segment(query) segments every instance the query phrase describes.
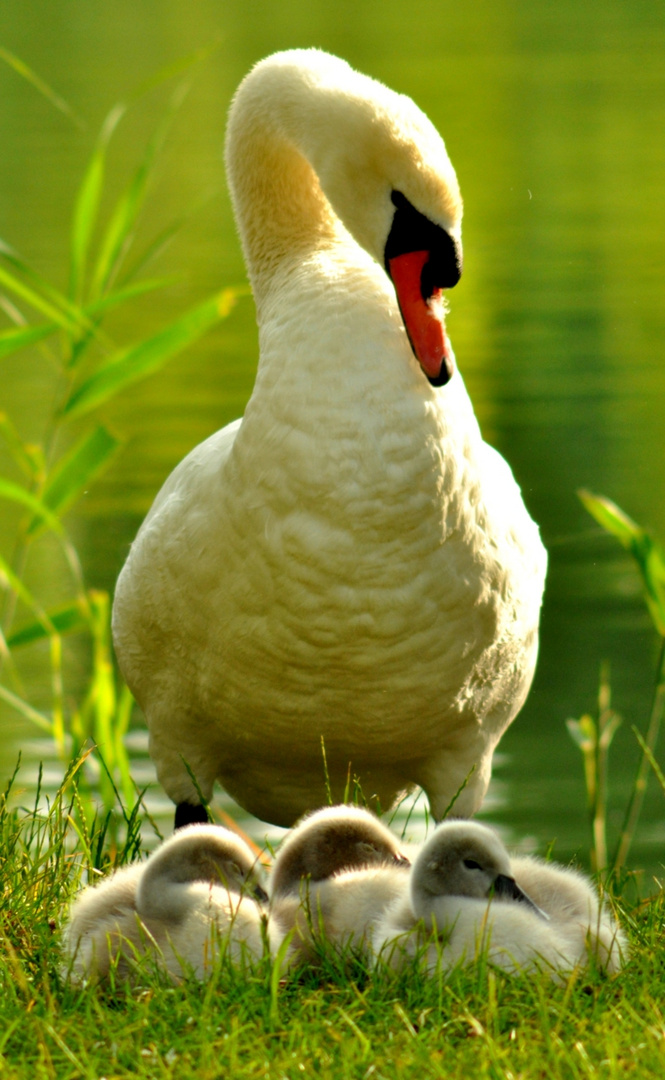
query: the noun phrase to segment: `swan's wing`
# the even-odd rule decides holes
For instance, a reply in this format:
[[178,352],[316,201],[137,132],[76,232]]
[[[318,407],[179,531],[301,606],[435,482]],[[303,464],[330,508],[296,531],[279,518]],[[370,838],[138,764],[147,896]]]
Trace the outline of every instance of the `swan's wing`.
[[239,418],[218,431],[198,445],[181,461],[167,478],[155,499],[142,527],[146,527],[150,521],[158,515],[168,500],[191,487],[198,487],[205,476],[212,472],[216,473],[225,465],[243,418]]

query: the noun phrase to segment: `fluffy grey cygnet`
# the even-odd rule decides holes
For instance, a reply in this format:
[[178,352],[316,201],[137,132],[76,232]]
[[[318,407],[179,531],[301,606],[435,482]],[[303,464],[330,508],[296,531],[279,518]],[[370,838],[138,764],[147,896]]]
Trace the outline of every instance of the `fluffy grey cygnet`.
[[86,887],[78,896],[70,909],[64,935],[65,966],[76,982],[94,974],[102,978],[106,977],[119,943],[119,935],[130,933],[137,927],[136,904],[136,887],[146,863],[135,863],[119,869],[93,886]]
[[399,840],[373,814],[358,807],[339,805],[320,810],[305,818],[289,833],[278,852],[270,880],[271,920],[283,935],[293,930],[290,958],[292,963],[302,959],[315,960],[314,941],[321,938],[338,945],[363,946],[370,928],[388,906],[407,889],[409,862],[401,852]]
[[625,934],[616,921],[608,905],[602,901],[591,880],[579,870],[544,861],[534,856],[512,857],[511,863],[516,880],[549,916],[553,926],[577,937],[581,949],[600,967],[612,975],[619,970],[628,956],[628,942]]
[[590,883],[580,875],[529,858],[511,860],[499,838],[488,828],[476,822],[453,821],[443,823],[424,845],[413,865],[408,894],[389,908],[373,933],[373,950],[391,966],[398,968],[420,954],[428,970],[448,969],[459,963],[469,964],[486,951],[489,961],[509,971],[543,968],[555,978],[588,961],[593,946],[599,964],[612,972],[619,968],[625,947],[624,937],[607,911],[601,909]]
[[266,899],[255,855],[239,837],[221,826],[200,824],[181,829],[159,847],[146,862],[116,873],[99,886],[85,889],[72,906],[65,937],[65,965],[77,982],[91,976],[106,978],[113,966],[121,977],[134,979],[140,970],[140,961],[147,958],[167,971],[176,981],[189,974],[204,980],[221,948],[226,948],[234,961],[247,955],[262,957],[268,936],[265,914],[258,901]]

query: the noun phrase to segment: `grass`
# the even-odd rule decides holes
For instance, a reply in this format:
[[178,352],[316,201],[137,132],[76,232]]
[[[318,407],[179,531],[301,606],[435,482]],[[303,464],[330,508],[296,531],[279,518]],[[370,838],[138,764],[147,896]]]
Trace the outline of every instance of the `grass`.
[[[0,637],[1,699],[51,737],[68,774],[51,798],[38,791],[33,807],[17,807],[19,774],[0,801],[0,938],[0,1078],[229,1077],[418,1078],[640,1077],[661,1074],[665,1061],[665,972],[662,893],[641,902],[631,895],[625,870],[649,769],[665,784],[653,755],[665,701],[665,654],[662,650],[651,713],[640,741],[643,755],[617,853],[610,860],[605,837],[607,759],[616,725],[606,679],[601,680],[598,716],[568,722],[584,757],[594,865],[611,885],[632,943],[632,962],[614,981],[592,971],[555,988],[545,977],[516,978],[484,966],[426,980],[414,971],[369,973],[363,959],[329,956],[322,972],[305,970],[282,979],[267,962],[244,972],[220,962],[209,982],[170,987],[158,973],[146,974],[142,987],[74,988],[60,975],[60,937],[67,906],[82,882],[140,856],[152,827],[132,779],[123,739],[130,722],[132,701],[114,673],[109,641],[109,597],[89,586],[62,518],[119,448],[116,435],[94,419],[94,410],[140,378],[155,370],[227,315],[238,290],[226,290],[185,313],[142,342],[114,343],[103,324],[106,313],[168,284],[141,274],[177,228],[169,225],[134,255],[139,216],[170,120],[184,92],[179,86],[167,116],[105,220],[102,214],[106,150],[128,107],[115,106],[102,127],[73,205],[67,291],[59,291],[0,240],[0,301],[9,325],[0,332],[0,361],[21,349],[28,364],[38,349],[59,373],[59,396],[39,444],[24,441],[18,421],[0,413],[0,434],[13,466],[0,480],[0,499],[21,511],[11,555],[0,559],[0,587],[5,593]],[[608,500],[584,494],[587,509],[636,557],[655,628],[665,641],[665,558],[659,545]],[[47,537],[58,546],[71,575],[71,598],[51,611],[29,587],[30,559]],[[22,651],[44,647],[51,701],[38,709],[21,683]],[[90,658],[87,685],[78,698],[67,683],[66,642],[73,633],[84,638]],[[68,106],[18,59],[0,49],[0,57],[66,114]],[[91,771],[88,749],[95,741],[106,745],[107,767]]]
[[632,957],[628,967],[612,981],[593,971],[572,977],[566,985],[554,987],[546,977],[511,977],[486,966],[455,972],[449,980],[421,977],[413,970],[396,975],[381,971],[371,974],[361,957],[339,959],[332,954],[321,973],[308,969],[278,979],[265,961],[244,972],[220,961],[208,983],[171,986],[157,973],[146,972],[141,987],[73,987],[60,977],[60,936],[67,905],[85,876],[139,856],[144,819],[136,815],[123,847],[110,845],[103,817],[82,831],[76,809],[79,771],[76,763],[54,799],[43,808],[10,809],[6,796],[0,806],[0,855],[3,867],[3,899],[0,920],[0,1076],[10,1078],[193,1077],[274,1078],[313,1075],[324,1078],[443,1077],[449,1078],[618,1077],[661,1075],[665,1053],[665,958],[662,948],[665,902],[661,893],[643,903],[627,901],[620,914],[631,935]]

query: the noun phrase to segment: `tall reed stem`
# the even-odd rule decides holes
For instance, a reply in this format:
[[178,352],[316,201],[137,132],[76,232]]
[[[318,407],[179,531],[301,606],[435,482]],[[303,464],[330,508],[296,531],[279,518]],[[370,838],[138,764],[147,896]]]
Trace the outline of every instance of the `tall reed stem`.
[[645,796],[650,764],[650,757],[653,757],[665,708],[665,637],[662,636],[656,679],[644,749],[640,760],[632,793],[627,809],[621,834],[614,861],[614,873],[620,871],[625,864],[636,829]]

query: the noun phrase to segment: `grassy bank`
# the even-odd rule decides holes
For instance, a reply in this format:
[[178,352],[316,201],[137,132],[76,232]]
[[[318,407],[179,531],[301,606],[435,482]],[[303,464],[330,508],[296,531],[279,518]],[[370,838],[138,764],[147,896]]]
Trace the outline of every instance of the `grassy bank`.
[[100,819],[87,829],[77,807],[76,779],[68,779],[46,810],[0,808],[0,863],[3,869],[2,954],[0,961],[0,1075],[7,1078],[218,1077],[297,1077],[307,1074],[330,1078],[409,1077],[616,1077],[660,1075],[665,1067],[665,962],[662,927],[665,904],[661,893],[642,903],[629,897],[630,881],[618,911],[631,937],[632,957],[624,972],[612,981],[592,971],[572,977],[566,985],[554,987],[546,977],[515,978],[486,967],[456,973],[448,980],[422,978],[412,971],[398,976],[369,972],[360,958],[347,965],[331,959],[323,974],[308,970],[278,979],[267,964],[245,972],[220,963],[209,983],[171,986],[157,974],[146,974],[142,987],[74,988],[60,977],[60,938],[67,905],[83,876],[140,855],[139,819],[130,820],[126,843],[116,847]]

